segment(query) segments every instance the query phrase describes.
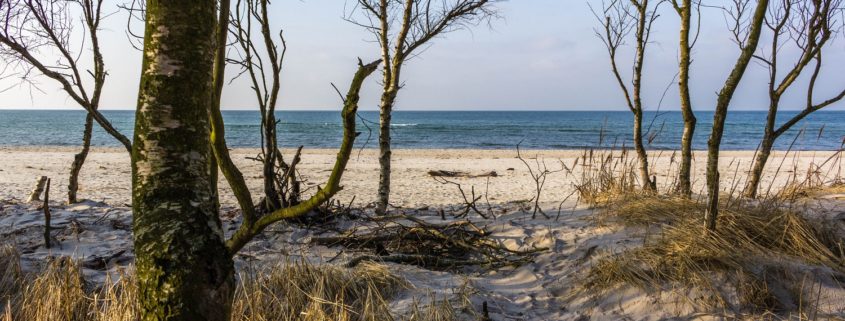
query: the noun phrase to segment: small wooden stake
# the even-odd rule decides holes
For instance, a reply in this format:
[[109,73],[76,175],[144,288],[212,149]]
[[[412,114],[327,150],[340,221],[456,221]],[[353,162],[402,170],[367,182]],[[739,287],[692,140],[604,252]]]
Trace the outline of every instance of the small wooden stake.
[[45,219],[45,226],[44,235],[45,247],[49,249],[51,246],[50,227],[51,215],[49,203],[50,179],[46,179],[46,188],[44,192],[44,197],[43,208]]

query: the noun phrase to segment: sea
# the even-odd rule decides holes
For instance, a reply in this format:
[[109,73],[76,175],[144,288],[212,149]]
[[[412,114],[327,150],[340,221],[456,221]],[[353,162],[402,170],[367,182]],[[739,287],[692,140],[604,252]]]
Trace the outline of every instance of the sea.
[[[518,146],[525,149],[570,149],[631,147],[632,115],[627,111],[394,111],[391,129],[393,147],[405,149],[513,149]],[[0,146],[78,146],[81,142],[85,112],[80,110],[0,110]],[[340,111],[279,111],[276,116],[278,120],[278,141],[283,147],[332,148],[340,145],[342,129]],[[840,150],[845,138],[845,111],[819,111],[805,119],[779,139],[775,148],[779,150]],[[756,150],[762,136],[766,113],[762,111],[731,111],[728,117],[722,144],[722,150]],[[680,112],[645,112],[643,126],[647,148],[659,150],[679,149],[683,122]],[[223,111],[229,147],[260,147],[260,114],[256,111]],[[378,113],[374,111],[359,111],[357,130],[360,134],[355,147],[377,148]],[[118,130],[130,137],[134,126],[134,110],[104,110],[104,114]],[[696,113],[698,121],[693,147],[698,150],[706,149],[714,113],[701,111]],[[95,125],[92,145],[119,147],[118,142]],[[788,119],[797,112],[783,111],[778,118],[779,123]]]

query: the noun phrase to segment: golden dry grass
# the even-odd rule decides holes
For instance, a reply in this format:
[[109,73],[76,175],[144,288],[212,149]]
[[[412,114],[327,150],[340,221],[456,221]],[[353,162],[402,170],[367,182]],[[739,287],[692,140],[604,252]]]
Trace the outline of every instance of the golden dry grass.
[[[383,265],[367,262],[352,270],[329,265],[314,265],[303,262],[289,262],[281,266],[240,273],[233,306],[233,321],[291,320],[304,321],[380,321],[385,320],[448,321],[457,319],[452,307],[447,300],[424,306],[415,305],[407,315],[398,317],[391,315],[388,300],[410,285],[405,280],[394,275]],[[51,262],[40,272],[27,274],[21,273],[17,253],[12,246],[1,246],[0,254],[0,293],[3,303],[0,321],[24,320],[31,321],[122,321],[138,319],[135,279],[131,273],[121,273],[115,278],[108,277],[104,285],[96,286],[86,283],[77,261],[58,259]]]
[[721,205],[717,232],[705,233],[703,219],[704,205],[687,199],[655,196],[632,196],[621,198],[598,213],[601,220],[631,226],[658,226],[660,230],[645,239],[642,246],[599,259],[590,270],[577,291],[587,290],[600,296],[620,287],[631,286],[648,291],[679,289],[701,293],[704,300],[690,302],[697,310],[720,309],[753,314],[792,315],[805,313],[813,304],[813,283],[845,279],[844,240],[822,222],[806,218],[801,211],[787,208],[778,203],[766,202],[737,202]]

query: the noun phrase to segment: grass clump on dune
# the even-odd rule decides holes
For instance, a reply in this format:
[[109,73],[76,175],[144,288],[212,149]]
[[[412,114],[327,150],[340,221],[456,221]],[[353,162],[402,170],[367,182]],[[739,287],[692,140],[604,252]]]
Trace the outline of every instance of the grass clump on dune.
[[328,265],[317,266],[302,262],[274,268],[258,273],[242,273],[233,308],[233,314],[239,320],[247,321],[270,320],[310,320],[365,321],[392,320],[387,301],[404,288],[411,286],[406,281],[393,275],[385,265],[364,263],[353,269],[349,269]]
[[[312,321],[362,321],[401,320],[391,314],[388,300],[409,286],[408,282],[390,272],[387,266],[373,263],[363,263],[353,270],[331,265],[313,265],[306,262],[290,263],[240,274],[233,305],[233,321],[291,320]],[[78,262],[65,258],[53,259],[40,271],[33,273],[21,273],[20,258],[13,246],[1,246],[0,254],[0,321],[116,321],[139,320],[136,281],[131,273],[122,273],[116,278],[108,277],[104,285],[96,285],[86,282]],[[448,321],[457,319],[452,307],[446,301],[424,306],[414,306],[410,314],[400,319],[420,321]]]
[[810,310],[822,283],[840,287],[839,280],[845,279],[845,266],[843,262],[843,238],[820,221],[808,219],[800,212],[767,202],[735,202],[721,207],[717,231],[705,234],[703,220],[704,204],[681,198],[653,196],[624,197],[598,214],[602,219],[629,226],[659,226],[660,231],[647,237],[642,246],[598,259],[587,274],[579,289],[602,295],[626,285],[649,291],[685,288],[684,296],[694,292],[699,299],[689,301],[695,309],[720,309],[734,313],[751,314],[801,315]]

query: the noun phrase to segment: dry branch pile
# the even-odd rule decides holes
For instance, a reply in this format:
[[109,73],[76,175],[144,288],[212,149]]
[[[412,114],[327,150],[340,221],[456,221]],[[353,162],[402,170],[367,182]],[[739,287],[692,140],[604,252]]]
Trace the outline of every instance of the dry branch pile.
[[366,261],[380,261],[414,265],[433,270],[458,270],[468,267],[496,268],[508,266],[518,266],[531,261],[535,254],[547,250],[547,248],[536,248],[525,250],[513,250],[492,240],[489,232],[467,220],[463,220],[440,224],[430,223],[417,218],[403,215],[369,218],[377,226],[362,232],[352,230],[338,236],[313,238],[311,243],[328,246],[342,246],[347,248],[372,252],[354,258],[346,264],[351,267]]

